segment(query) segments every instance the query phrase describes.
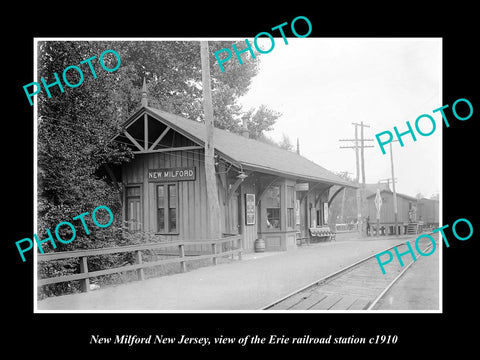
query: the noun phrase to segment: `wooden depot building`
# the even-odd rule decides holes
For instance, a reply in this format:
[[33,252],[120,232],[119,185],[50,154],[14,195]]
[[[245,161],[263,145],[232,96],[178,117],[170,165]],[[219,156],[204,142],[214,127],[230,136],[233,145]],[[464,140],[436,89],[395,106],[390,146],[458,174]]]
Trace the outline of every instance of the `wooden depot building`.
[[[309,229],[328,225],[328,205],[343,187],[357,187],[322,167],[296,153],[248,138],[247,134],[241,135],[215,128],[214,137],[217,181],[223,234],[242,234],[242,246],[244,251],[253,251],[255,239],[264,239],[266,251],[296,249],[298,238],[310,237]],[[206,201],[206,181],[204,163],[204,145],[206,131],[204,123],[191,120],[148,106],[145,89],[142,96],[142,106],[122,126],[122,130],[113,140],[125,143],[133,150],[134,159],[121,166],[121,181],[123,188],[123,216],[130,229],[145,231],[161,236],[166,240],[207,240],[208,215]],[[342,186],[334,195],[329,194],[332,185]],[[198,251],[208,250],[199,245]]]

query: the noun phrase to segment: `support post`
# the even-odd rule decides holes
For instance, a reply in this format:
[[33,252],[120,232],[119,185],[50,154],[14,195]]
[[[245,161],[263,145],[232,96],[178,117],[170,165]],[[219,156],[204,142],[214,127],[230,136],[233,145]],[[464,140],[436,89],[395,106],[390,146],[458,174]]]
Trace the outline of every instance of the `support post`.
[[[142,255],[140,250],[137,250],[135,253],[135,258],[136,264],[142,264]],[[137,274],[138,280],[144,280],[145,278],[144,273],[144,269],[142,268],[138,269],[137,270]]]
[[214,255],[213,258],[213,265],[217,265],[216,249],[216,243],[212,243],[212,254]]
[[[179,246],[179,257],[182,259],[186,258],[185,257],[184,246],[185,245],[181,244]],[[184,261],[180,261],[181,268],[181,272],[186,272],[186,262]]]
[[241,235],[237,240],[237,244],[239,250],[238,257],[239,260],[242,260],[242,240]]
[[[85,256],[81,257],[80,258],[80,273],[88,273],[88,270],[87,257]],[[81,280],[81,288],[82,292],[88,292],[90,291],[90,287],[89,278],[86,278]]]

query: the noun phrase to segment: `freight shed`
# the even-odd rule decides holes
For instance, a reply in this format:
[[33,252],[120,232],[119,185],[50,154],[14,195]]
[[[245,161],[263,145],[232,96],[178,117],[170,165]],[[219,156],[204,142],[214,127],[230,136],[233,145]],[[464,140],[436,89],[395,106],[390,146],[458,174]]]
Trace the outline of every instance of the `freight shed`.
[[[396,192],[397,202],[397,212],[398,234],[415,234],[421,231],[419,219],[417,199],[413,197]],[[380,191],[382,203],[380,213],[380,233],[389,234],[394,234],[395,222],[394,209],[393,192],[388,189],[384,189]],[[375,204],[376,193],[373,193],[367,196],[367,215],[369,218],[371,228],[375,231],[377,218],[377,212]]]

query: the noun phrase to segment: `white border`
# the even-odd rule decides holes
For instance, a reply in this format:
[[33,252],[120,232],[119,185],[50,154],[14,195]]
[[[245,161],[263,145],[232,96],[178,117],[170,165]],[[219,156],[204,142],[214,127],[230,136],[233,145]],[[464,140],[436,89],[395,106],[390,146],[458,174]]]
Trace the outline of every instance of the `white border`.
[[[213,313],[227,314],[236,313],[281,314],[366,314],[397,313],[411,313],[415,314],[422,313],[432,313],[436,314],[443,313],[443,249],[441,236],[439,233],[439,310],[337,310],[333,311],[327,310],[234,310],[92,310],[38,310],[37,267],[37,251],[34,251],[33,259],[34,263],[33,269],[34,285],[33,293],[34,313],[113,313],[177,313],[181,314],[188,313],[196,314]],[[193,38],[157,38],[122,37],[124,38],[106,37],[43,37],[39,38],[34,38],[34,58],[33,81],[38,82],[37,76],[38,70],[38,42],[41,41],[190,41],[211,40],[228,41],[243,40],[244,38],[233,37]],[[34,170],[34,202],[33,206],[34,212],[34,217],[33,221],[35,234],[37,233],[37,193],[38,189],[37,178],[37,165],[38,159],[37,155],[38,131],[38,113],[37,98],[33,98],[34,116],[34,142],[33,146]],[[443,217],[442,213],[443,207],[443,164],[442,160],[443,138],[443,126],[440,126],[439,156],[440,166],[439,221],[439,226],[443,226]],[[439,78],[441,86],[440,89],[438,103],[443,105],[443,79],[442,75],[443,67],[443,38],[439,37],[414,37],[410,38],[380,38],[383,39],[388,39],[393,41],[413,39],[417,40],[430,39],[441,39],[441,62]],[[378,39],[374,37],[368,38],[363,37],[357,39]],[[337,39],[349,39],[341,37]]]

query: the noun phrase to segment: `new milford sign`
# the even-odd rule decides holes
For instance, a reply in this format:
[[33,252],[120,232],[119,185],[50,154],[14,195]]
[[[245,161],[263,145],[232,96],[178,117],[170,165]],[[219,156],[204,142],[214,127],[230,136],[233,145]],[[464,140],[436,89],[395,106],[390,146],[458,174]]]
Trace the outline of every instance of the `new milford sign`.
[[195,167],[180,167],[178,168],[151,169],[148,170],[148,181],[153,182],[180,181],[195,181]]

